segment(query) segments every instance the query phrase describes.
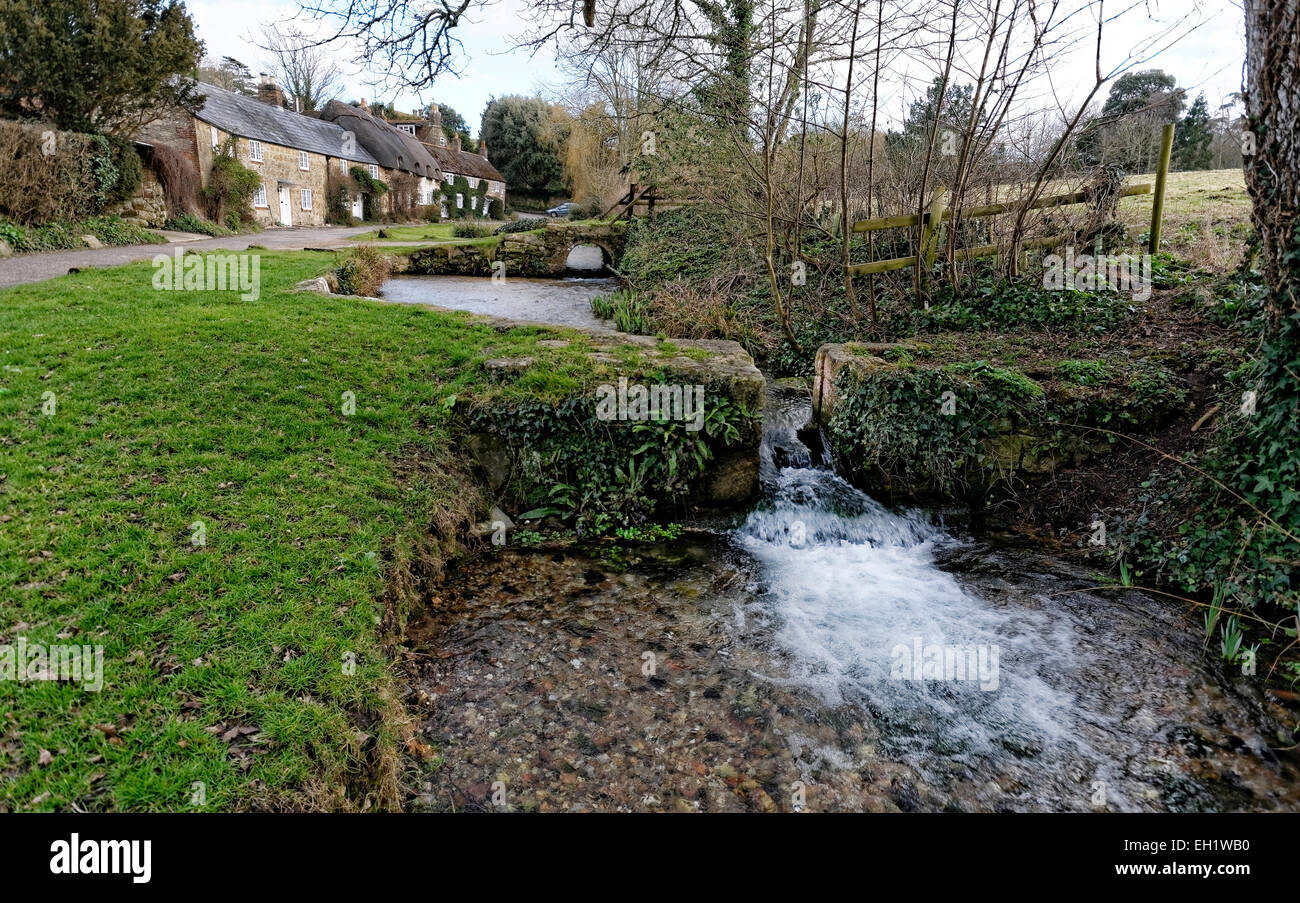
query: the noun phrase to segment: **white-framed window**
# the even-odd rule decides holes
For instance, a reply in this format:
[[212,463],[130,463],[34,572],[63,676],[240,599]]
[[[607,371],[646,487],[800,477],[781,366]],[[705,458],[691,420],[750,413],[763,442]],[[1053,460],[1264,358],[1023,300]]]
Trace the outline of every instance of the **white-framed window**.
[[301,210],[308,211],[312,210],[312,190],[308,188],[303,188],[300,192],[300,200]]
[[426,183],[422,183],[420,194],[420,204],[426,206],[432,203],[432,188]]
[[339,162],[340,166],[340,173],[343,175],[347,175],[349,170],[348,161],[344,159],[340,158]]
[[216,150],[220,144],[220,139],[219,132],[216,126],[210,126],[211,136],[211,143],[212,149]]
[[463,195],[458,193],[456,196],[457,208],[462,210],[463,206]]
[[474,194],[471,198],[471,210],[477,210],[478,196]]
[[377,164],[369,164],[369,173],[372,179],[379,179],[379,169]]
[[454,175],[450,173],[446,173],[445,176],[446,184],[451,186],[454,182]]
[[477,178],[472,177],[468,178],[469,188],[477,188],[479,181]]
[[266,186],[264,183],[258,185],[254,196],[253,203],[255,207],[260,207],[265,208],[268,206],[267,201],[267,193]]
[[263,162],[263,152],[262,145],[260,141],[249,139],[249,157],[250,161],[259,163]]
[[308,171],[310,167],[308,152],[299,150],[299,169],[303,171]]

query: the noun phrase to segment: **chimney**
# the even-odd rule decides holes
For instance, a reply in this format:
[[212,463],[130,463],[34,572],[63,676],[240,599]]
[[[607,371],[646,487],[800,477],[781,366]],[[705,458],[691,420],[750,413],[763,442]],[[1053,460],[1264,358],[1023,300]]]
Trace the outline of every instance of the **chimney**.
[[365,111],[369,112],[369,108],[366,100],[363,96],[360,100],[360,108]]
[[285,107],[285,95],[276,83],[275,76],[264,73],[259,73],[260,78],[257,93],[257,97],[259,101],[281,108]]
[[479,153],[485,161],[488,160],[488,145],[484,139],[480,138],[479,147]]
[[440,133],[442,129],[442,118],[439,105],[435,103],[430,103],[428,110],[428,116],[433,128]]
[[453,133],[452,144],[453,149],[457,152],[461,152],[461,141],[459,133]]

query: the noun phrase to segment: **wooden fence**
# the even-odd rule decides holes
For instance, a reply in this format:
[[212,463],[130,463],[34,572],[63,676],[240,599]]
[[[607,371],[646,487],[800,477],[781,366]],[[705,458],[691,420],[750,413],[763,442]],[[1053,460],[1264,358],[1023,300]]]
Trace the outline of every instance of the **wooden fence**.
[[[917,265],[919,259],[923,264],[923,272],[929,272],[936,260],[942,224],[955,218],[970,219],[999,215],[1021,209],[1021,202],[994,203],[955,211],[946,207],[946,190],[940,187],[936,191],[926,212],[855,221],[852,228],[854,234],[888,229],[920,227],[917,255],[850,265],[846,269],[852,276],[889,272]],[[1154,255],[1159,249],[1165,190],[1171,153],[1174,125],[1165,126],[1155,183],[1149,249]],[[1088,201],[1087,192],[1081,191],[1041,198],[1028,205],[1028,210],[1081,204]],[[957,256],[964,259],[996,255],[1005,251],[1003,246],[993,244],[957,250]],[[1057,235],[1051,237],[1022,241],[1020,248],[1048,247],[1064,243],[1069,236]],[[1148,194],[1154,190],[1152,184],[1140,184],[1123,188],[1120,197]]]

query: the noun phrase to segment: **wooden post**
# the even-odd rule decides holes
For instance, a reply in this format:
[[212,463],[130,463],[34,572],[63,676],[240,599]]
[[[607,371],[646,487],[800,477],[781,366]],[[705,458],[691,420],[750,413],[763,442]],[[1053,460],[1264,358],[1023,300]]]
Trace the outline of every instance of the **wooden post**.
[[1164,127],[1153,200],[1153,205],[1149,244],[1149,253],[1154,254],[1159,252],[1165,193],[1175,128],[1173,124],[1168,124]]
[[946,188],[937,187],[929,207],[927,221],[921,224],[921,236],[918,262],[921,268],[921,284],[928,282],[936,257],[939,244],[939,236],[946,204]]

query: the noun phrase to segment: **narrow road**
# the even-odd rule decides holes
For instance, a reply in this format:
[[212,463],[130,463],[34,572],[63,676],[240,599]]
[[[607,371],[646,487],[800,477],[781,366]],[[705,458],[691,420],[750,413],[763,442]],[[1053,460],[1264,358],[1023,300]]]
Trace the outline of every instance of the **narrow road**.
[[114,267],[138,261],[148,261],[158,254],[172,254],[176,244],[199,250],[245,250],[250,245],[260,245],[269,250],[300,250],[304,248],[334,248],[351,246],[348,237],[372,231],[377,227],[373,224],[354,227],[272,228],[259,233],[243,234],[219,238],[208,238],[187,233],[163,232],[172,243],[165,245],[142,245],[26,254],[0,259],[0,288],[45,280],[66,274],[72,268]]

